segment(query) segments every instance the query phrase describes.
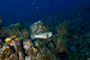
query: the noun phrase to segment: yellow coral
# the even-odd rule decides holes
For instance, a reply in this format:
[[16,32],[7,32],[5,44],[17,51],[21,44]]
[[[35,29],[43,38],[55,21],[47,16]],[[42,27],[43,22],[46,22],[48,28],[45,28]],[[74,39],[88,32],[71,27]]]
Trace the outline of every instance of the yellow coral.
[[11,39],[12,39],[16,38],[16,35],[12,36],[11,35]]
[[12,41],[11,40],[13,39],[9,38],[6,38],[5,40],[6,44],[10,44]]
[[15,38],[16,41],[20,41],[20,38]]
[[5,42],[11,41],[13,39],[9,38],[7,38],[6,37]]

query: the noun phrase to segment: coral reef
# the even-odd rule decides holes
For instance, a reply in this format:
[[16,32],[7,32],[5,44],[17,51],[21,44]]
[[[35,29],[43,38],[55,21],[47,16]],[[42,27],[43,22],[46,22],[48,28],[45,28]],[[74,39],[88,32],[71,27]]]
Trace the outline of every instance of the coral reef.
[[[54,27],[50,27],[50,29],[48,26],[44,25],[45,24],[41,21],[38,21],[36,22],[30,26],[30,30],[25,29],[27,28],[22,28],[21,24],[20,23],[12,24],[11,25],[6,27],[4,26],[3,25],[0,29],[0,60],[89,60],[90,58],[90,31],[86,30],[88,29],[86,25],[84,24],[83,24],[80,26],[76,28],[75,26],[70,26],[74,24],[70,23],[69,23],[66,21],[63,22],[56,25],[58,26]],[[54,33],[54,35],[52,29],[57,30]],[[83,28],[81,27],[86,26]],[[59,18],[59,17],[60,16],[56,17]],[[87,32],[84,31],[89,31]]]

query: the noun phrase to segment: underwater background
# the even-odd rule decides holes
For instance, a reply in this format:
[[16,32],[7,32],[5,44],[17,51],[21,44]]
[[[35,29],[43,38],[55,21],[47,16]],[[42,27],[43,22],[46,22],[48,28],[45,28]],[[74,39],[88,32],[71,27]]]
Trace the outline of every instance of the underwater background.
[[[40,19],[45,18],[48,16],[57,14],[55,15],[62,15],[72,18],[76,17],[78,19],[80,17],[82,21],[83,20],[88,20],[90,16],[90,4],[90,0],[18,0],[20,1],[16,0],[0,0],[0,15],[2,16],[4,25],[7,25],[18,22],[21,23],[30,22],[38,20],[42,20]],[[79,13],[80,15],[79,17],[78,15]],[[89,9],[87,9],[88,7]]]
[[0,0],[0,60],[90,60],[90,0]]

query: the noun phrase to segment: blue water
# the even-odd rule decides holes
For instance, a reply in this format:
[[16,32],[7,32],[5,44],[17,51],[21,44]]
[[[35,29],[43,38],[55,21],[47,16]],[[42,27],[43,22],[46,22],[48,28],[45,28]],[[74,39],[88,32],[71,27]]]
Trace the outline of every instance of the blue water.
[[86,8],[90,8],[90,0],[0,0],[0,15],[1,15],[3,19],[3,23],[4,25],[8,25],[10,24],[19,22],[20,23],[24,23],[31,22],[42,19],[43,18],[44,18],[53,14],[60,14],[58,15],[62,14],[68,17],[78,16],[76,15],[81,14],[79,15],[81,16],[76,18],[80,19],[84,17],[87,21],[87,19],[90,19],[89,16],[90,18],[90,11],[86,10]]

